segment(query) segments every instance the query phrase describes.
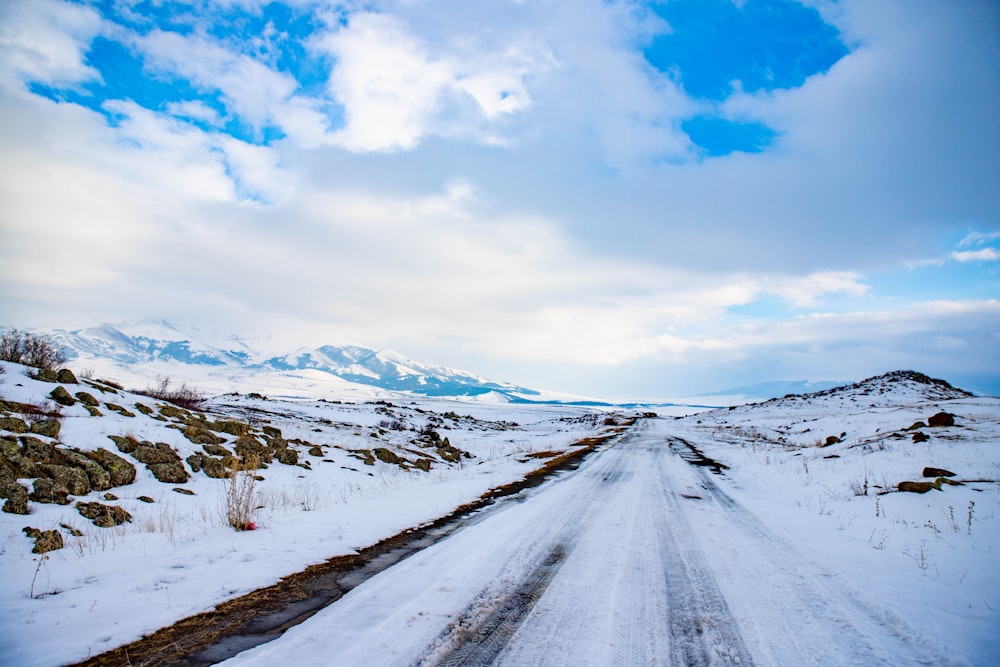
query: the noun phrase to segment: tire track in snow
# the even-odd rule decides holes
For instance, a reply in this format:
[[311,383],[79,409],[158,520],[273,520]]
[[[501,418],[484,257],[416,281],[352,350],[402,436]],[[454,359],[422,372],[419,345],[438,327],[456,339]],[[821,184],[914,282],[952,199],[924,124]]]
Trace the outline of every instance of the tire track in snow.
[[[910,664],[949,664],[948,658],[941,649],[916,633],[898,616],[866,600],[862,594],[837,579],[836,573],[811,561],[793,544],[771,532],[755,515],[726,493],[704,468],[690,468],[724,523],[715,526],[716,532],[723,530],[734,543],[743,547],[738,557],[730,557],[719,564],[730,571],[729,576],[750,584],[754,591],[755,613],[751,624],[757,649],[769,661],[777,664],[828,665],[897,665],[901,659]],[[687,448],[691,444],[677,438]]]

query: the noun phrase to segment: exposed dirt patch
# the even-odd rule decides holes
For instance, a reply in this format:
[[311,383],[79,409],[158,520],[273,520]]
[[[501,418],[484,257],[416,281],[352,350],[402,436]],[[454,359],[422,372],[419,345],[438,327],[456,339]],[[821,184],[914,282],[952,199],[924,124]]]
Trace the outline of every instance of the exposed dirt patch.
[[[211,611],[189,617],[129,644],[77,663],[71,667],[176,666],[194,667],[219,662],[245,649],[272,639],[334,602],[347,592],[386,567],[448,535],[463,519],[504,497],[538,485],[557,472],[574,469],[599,446],[618,436],[635,422],[630,420],[602,435],[577,441],[569,452],[552,458],[520,480],[487,491],[478,500],[458,507],[451,513],[427,524],[401,532],[359,551],[356,555],[338,556],[286,577],[278,583],[221,604]],[[394,552],[402,554],[383,567],[376,560]]]

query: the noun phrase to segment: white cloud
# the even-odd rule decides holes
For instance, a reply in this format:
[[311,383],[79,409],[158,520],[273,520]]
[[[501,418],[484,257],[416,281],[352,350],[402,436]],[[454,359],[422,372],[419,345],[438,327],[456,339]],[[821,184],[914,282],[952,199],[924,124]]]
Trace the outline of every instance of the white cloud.
[[90,41],[102,31],[102,19],[95,9],[79,4],[54,0],[32,0],[32,2],[7,1],[0,4],[0,72],[4,85],[10,86],[17,81],[29,80],[55,86],[67,86],[100,79],[100,74],[84,60]]
[[975,261],[995,261],[1000,259],[1000,252],[995,248],[982,248],[982,249],[971,251],[956,251],[951,254],[952,259],[963,263]]

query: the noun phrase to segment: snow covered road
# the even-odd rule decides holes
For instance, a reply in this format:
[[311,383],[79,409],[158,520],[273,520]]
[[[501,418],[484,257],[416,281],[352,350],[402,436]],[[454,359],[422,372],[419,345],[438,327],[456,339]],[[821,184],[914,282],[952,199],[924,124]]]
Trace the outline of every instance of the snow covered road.
[[578,469],[506,503],[505,507],[376,576],[278,639],[234,657],[225,665],[490,665],[605,665],[794,664],[798,665],[913,664],[944,662],[941,651],[908,628],[902,620],[874,604],[774,534],[726,493],[723,481],[683,461],[674,451],[667,421],[642,420],[618,441],[593,455]]

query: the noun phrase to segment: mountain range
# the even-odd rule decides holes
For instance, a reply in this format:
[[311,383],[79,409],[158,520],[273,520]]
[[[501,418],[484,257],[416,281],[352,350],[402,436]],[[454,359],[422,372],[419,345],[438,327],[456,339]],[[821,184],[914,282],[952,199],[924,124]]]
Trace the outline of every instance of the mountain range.
[[313,378],[327,376],[358,385],[396,392],[406,392],[423,396],[474,397],[493,396],[495,400],[523,400],[541,394],[537,391],[507,382],[491,380],[463,371],[416,361],[391,350],[379,350],[358,346],[324,345],[317,348],[303,347],[287,353],[269,356],[252,349],[246,341],[237,337],[208,341],[165,322],[144,321],[130,324],[106,324],[82,329],[45,332],[64,352],[68,360],[78,365],[93,364],[104,367],[110,362],[114,369],[131,370],[142,367],[157,373],[170,369],[183,370],[183,375],[230,377],[238,384],[238,378],[264,374],[278,374],[290,377]]

